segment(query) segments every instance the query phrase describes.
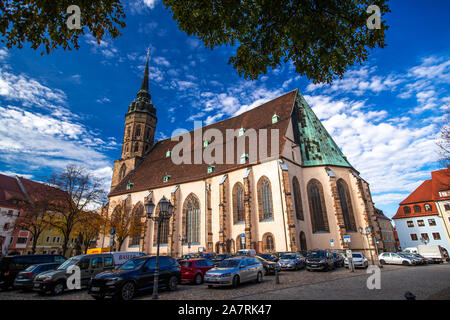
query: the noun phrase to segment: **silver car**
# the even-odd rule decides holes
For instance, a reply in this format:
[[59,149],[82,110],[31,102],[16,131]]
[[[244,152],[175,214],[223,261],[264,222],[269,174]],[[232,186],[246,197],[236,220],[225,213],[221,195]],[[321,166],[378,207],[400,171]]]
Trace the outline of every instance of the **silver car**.
[[238,256],[223,260],[214,268],[206,272],[204,278],[204,282],[208,285],[208,289],[214,286],[230,286],[236,287],[241,283],[252,281],[256,281],[258,283],[262,282],[263,278],[264,270],[262,263],[257,258],[249,256]]

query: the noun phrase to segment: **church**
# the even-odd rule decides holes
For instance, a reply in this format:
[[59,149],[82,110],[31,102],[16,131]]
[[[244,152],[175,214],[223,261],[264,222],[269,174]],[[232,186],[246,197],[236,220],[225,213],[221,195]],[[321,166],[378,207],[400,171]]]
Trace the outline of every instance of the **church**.
[[[183,254],[200,252],[233,253],[242,248],[254,249],[258,252],[292,252],[319,249],[353,250],[363,252],[369,257],[384,250],[380,228],[370,191],[369,185],[349,162],[298,90],[291,91],[246,112],[201,128],[204,131],[213,131],[224,136],[226,131],[231,129],[237,134],[223,139],[204,139],[201,144],[192,141],[190,151],[193,157],[209,148],[223,147],[225,158],[231,153],[235,161],[177,163],[173,160],[178,141],[170,138],[155,142],[154,138],[157,125],[156,108],[152,103],[149,88],[149,65],[147,60],[143,80],[136,99],[129,106],[126,114],[121,156],[114,164],[108,211],[110,217],[117,206],[126,204],[145,224],[141,234],[125,239],[119,251],[142,251],[148,254],[156,254],[157,224],[151,219],[146,219],[144,205],[150,198],[156,205],[164,195],[175,206],[171,218],[163,223],[161,230],[160,254],[178,257]],[[259,139],[249,142],[248,132],[262,131],[264,129],[278,133],[265,140]],[[262,149],[261,141],[267,144],[267,151],[256,160],[249,156],[252,147]],[[237,147],[227,148],[230,142],[243,142],[244,149],[242,154]],[[360,226],[364,231],[369,225],[372,229],[372,237],[359,232]],[[195,130],[183,134],[195,140]],[[104,243],[109,241],[107,234]]]

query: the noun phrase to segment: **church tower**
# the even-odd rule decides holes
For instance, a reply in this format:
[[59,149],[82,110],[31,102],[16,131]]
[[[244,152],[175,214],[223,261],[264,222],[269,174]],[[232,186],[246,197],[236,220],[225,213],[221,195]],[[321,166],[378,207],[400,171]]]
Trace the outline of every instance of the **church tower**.
[[128,107],[128,111],[125,116],[125,125],[121,157],[120,159],[114,162],[111,190],[132,170],[142,161],[144,157],[153,145],[157,121],[156,114],[156,110],[151,101],[151,96],[149,92],[149,53],[147,53],[147,60],[143,79],[140,90],[137,94],[137,99],[132,102]]

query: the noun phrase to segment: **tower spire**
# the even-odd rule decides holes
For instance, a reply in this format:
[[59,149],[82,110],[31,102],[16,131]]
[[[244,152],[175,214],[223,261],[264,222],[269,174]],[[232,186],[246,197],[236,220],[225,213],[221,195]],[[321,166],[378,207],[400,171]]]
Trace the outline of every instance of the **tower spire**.
[[147,54],[147,58],[146,65],[144,73],[144,75],[140,91],[149,91],[149,60],[150,50],[148,47]]

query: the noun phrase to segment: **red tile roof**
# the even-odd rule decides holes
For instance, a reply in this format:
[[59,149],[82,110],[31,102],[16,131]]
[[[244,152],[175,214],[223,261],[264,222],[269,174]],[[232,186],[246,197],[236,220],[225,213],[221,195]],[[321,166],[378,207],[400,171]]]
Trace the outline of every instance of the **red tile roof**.
[[[10,206],[14,204],[14,200],[23,201],[27,201],[27,196],[23,192],[16,178],[0,174],[0,205]],[[62,196],[63,192],[53,187],[47,185],[43,183],[33,181],[22,177],[18,177],[26,191],[33,201],[37,201],[44,197],[50,197],[58,195]]]
[[[213,164],[215,167],[213,173],[207,174],[208,164],[204,163],[200,164],[183,164],[177,165],[173,163],[170,157],[166,158],[166,151],[171,150],[179,143],[169,138],[156,143],[145,157],[142,163],[134,170],[129,173],[111,192],[109,196],[117,195],[132,192],[141,191],[193,181],[197,181],[226,173],[233,170],[248,167],[249,163],[243,164],[236,163],[230,164]],[[294,90],[262,105],[234,117],[206,126],[202,128],[203,132],[208,129],[218,129],[222,134],[225,140],[227,128],[237,130],[241,128],[258,130],[261,129],[279,129],[279,153],[281,153],[286,140],[284,136],[291,119],[291,113],[295,100],[297,90]],[[271,148],[270,130],[268,130],[268,144],[267,151],[268,157],[259,160],[270,160]],[[190,131],[191,139],[191,159],[194,159],[194,131]],[[237,155],[237,145],[235,137],[234,144],[234,155],[238,160],[241,155]],[[272,124],[272,117],[276,113],[279,117],[278,122]],[[164,183],[162,178],[167,174],[171,176],[168,182]],[[133,182],[133,187],[129,191],[125,188],[129,182]],[[226,159],[225,141],[222,145],[223,149],[223,159]],[[246,153],[248,153],[248,141],[246,144]],[[278,158],[280,154],[277,154],[274,159]]]
[[[445,191],[450,190],[450,181],[449,176],[450,168],[439,170],[431,172],[432,179],[426,180],[407,197],[401,202],[396,214],[393,218],[394,219],[413,217],[434,215],[438,214],[437,209],[434,202],[440,200],[446,200],[450,199],[450,195],[441,197],[439,194],[440,191]],[[414,205],[419,205],[422,211],[418,213],[414,212]],[[425,203],[431,206],[431,211],[425,211],[424,207]],[[411,213],[407,214],[403,211],[406,206],[410,207]]]

